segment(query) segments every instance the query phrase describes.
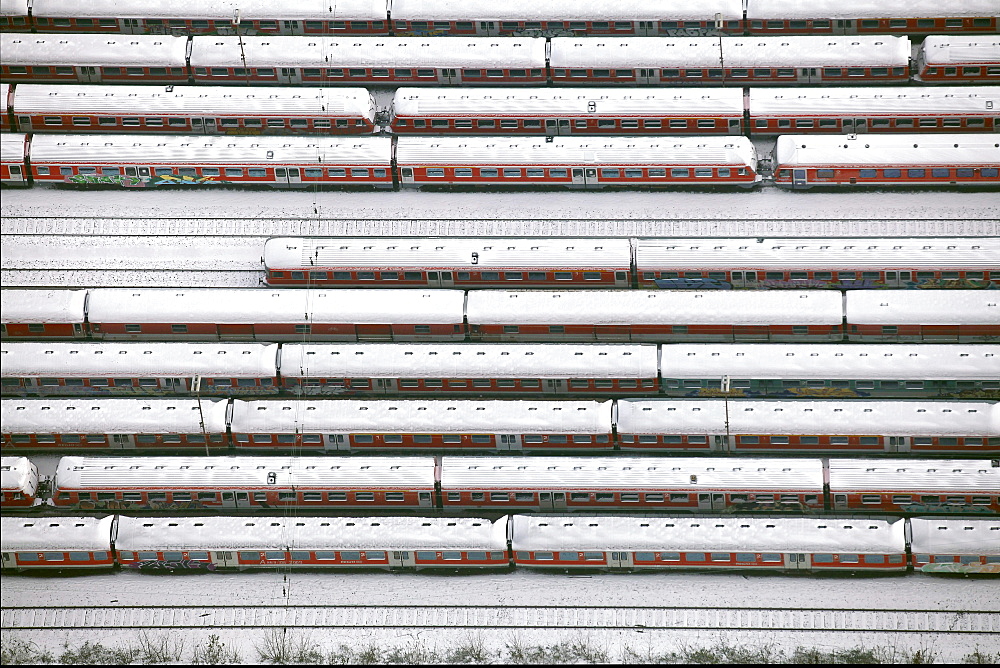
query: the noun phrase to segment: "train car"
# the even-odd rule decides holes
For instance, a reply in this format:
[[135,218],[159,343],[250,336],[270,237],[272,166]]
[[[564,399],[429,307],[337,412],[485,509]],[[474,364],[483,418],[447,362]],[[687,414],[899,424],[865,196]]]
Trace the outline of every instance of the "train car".
[[1000,82],[1000,39],[995,35],[971,36],[950,36],[930,35],[922,42],[914,60],[915,73],[912,79],[927,84],[979,83],[986,84]]
[[29,0],[26,13],[13,14],[8,20],[21,18],[20,22],[13,22],[11,26],[23,26],[28,13],[32,31],[47,32],[201,35],[291,35],[334,34],[384,35],[388,32],[386,0],[337,0],[336,4],[320,0],[284,0],[279,4],[266,0],[240,0],[236,2],[221,0],[183,0],[151,5],[147,0],[76,0],[69,4],[61,0]]
[[36,465],[25,457],[5,457],[0,458],[0,506],[5,511],[10,510],[29,509],[44,502],[39,497],[39,476]]
[[296,509],[373,508],[424,509],[434,507],[435,461],[433,457],[152,457],[73,457],[60,458],[53,485],[52,503],[56,508],[99,509],[215,510],[226,509]]
[[309,450],[371,452],[391,450],[475,451],[592,450],[612,450],[612,401],[583,401],[413,400],[341,400],[239,401],[234,403],[231,426],[233,445],[240,450],[291,448]]
[[640,239],[634,241],[635,275],[639,288],[692,289],[782,289],[823,288],[843,290],[893,288],[1000,288],[1000,240],[988,238],[902,238],[880,239],[844,238],[766,238],[755,239],[696,238]]
[[109,515],[103,518],[85,517],[31,518],[15,517],[0,517],[0,553],[2,557],[2,568],[4,572],[17,572],[33,570],[57,571],[84,571],[96,569],[112,569],[116,562],[111,540],[116,516]]
[[147,571],[220,570],[249,570],[279,568],[283,570],[344,569],[420,570],[431,569],[497,569],[509,567],[510,559],[507,542],[507,516],[494,521],[479,518],[403,517],[331,517],[261,518],[205,517],[142,518],[120,517],[115,544],[119,563],[124,567]]
[[104,399],[84,398],[62,399],[6,399],[0,402],[4,450],[64,451],[68,450],[111,451],[141,449],[180,451],[202,451],[227,447],[227,401],[215,399]]
[[823,464],[819,459],[765,459],[581,457],[445,457],[440,464],[440,483],[443,508],[449,510],[555,511],[559,512],[606,510],[690,512],[705,511],[745,511],[818,512],[824,509]]
[[77,290],[57,289],[53,290],[3,289],[0,293],[0,336],[4,339],[42,338],[47,339],[76,339],[85,337],[86,305],[88,290]]
[[1000,515],[1000,470],[996,460],[885,460],[859,459],[830,459],[828,467],[829,490],[833,510],[919,514],[982,515]]
[[430,90],[401,87],[395,92],[392,104],[391,127],[395,134],[581,135],[713,134],[738,135],[743,132],[743,94],[737,89],[716,89],[694,92],[687,89],[669,89],[638,92],[613,88],[582,89],[578,91],[540,88],[510,89],[464,88],[460,90]]
[[996,33],[998,9],[990,0],[951,0],[946,3],[930,0],[844,0],[804,3],[793,0],[745,0],[745,28],[751,35],[796,34],[864,35],[879,34],[923,35],[949,33]]
[[188,82],[188,37],[141,35],[117,36],[69,34],[48,36],[38,35],[2,34],[0,38],[0,49],[5,54],[0,69],[0,78],[7,82],[60,83],[146,83],[183,84]]
[[752,292],[663,290],[657,291],[594,291],[588,292],[491,290],[487,291],[469,291],[466,306],[470,337],[478,341],[523,341],[682,342],[686,341],[749,342],[840,341],[843,336],[842,295],[827,291],[797,292],[760,291]]
[[906,83],[909,78],[910,43],[908,37],[878,36],[836,37],[814,36],[790,37],[699,37],[651,38],[647,37],[584,39],[565,37],[552,37],[549,61],[552,83],[559,85],[623,84],[634,85],[772,85],[833,84],[841,85]]
[[0,183],[4,186],[30,186],[25,169],[25,143],[27,138],[26,134],[13,133],[5,131],[0,136]]
[[848,340],[866,342],[987,343],[1000,340],[1000,302],[992,291],[965,290],[937,291],[921,290],[917,291],[898,290],[876,292],[858,291],[847,293],[845,308]]
[[299,238],[272,237],[265,242],[263,255],[269,285],[295,286],[350,287],[359,286],[465,288],[496,287],[498,283],[514,281],[518,287],[630,287],[631,247],[628,239],[542,238],[446,238],[422,239],[381,237],[377,239]]
[[878,133],[1000,132],[1000,91],[997,87],[979,86],[944,86],[937,88],[798,88],[794,90],[753,88],[749,90],[750,133],[756,137],[773,136],[791,132],[825,133],[832,134]]
[[911,563],[914,571],[937,575],[983,576],[988,575],[1000,575],[1000,525],[999,521],[967,518],[955,519],[914,517],[909,519],[909,543],[911,551]]
[[1000,187],[1000,134],[882,135],[867,134],[842,136],[810,135],[782,135],[778,137],[771,157],[775,185],[796,189],[806,189],[818,186],[961,186]]
[[720,397],[911,398],[1000,399],[1000,354],[995,346],[971,344],[923,344],[891,345],[841,344],[666,344],[660,346],[661,384],[665,395],[675,397]]
[[280,387],[277,369],[278,344],[248,343],[68,343],[4,342],[0,347],[3,395],[72,396],[76,395],[117,396],[180,394],[219,395],[276,395]]
[[546,45],[544,40],[509,38],[503,40],[481,37],[394,38],[358,37],[345,39],[321,37],[280,37],[225,37],[194,39],[189,62],[195,83],[247,85],[372,85],[460,84],[473,85],[510,84],[541,85],[546,82]]
[[685,35],[743,34],[743,10],[740,0],[712,0],[694,5],[678,0],[657,0],[653,2],[626,0],[610,5],[599,0],[551,0],[545,3],[517,0],[484,7],[486,3],[459,3],[452,0],[391,0],[392,31],[396,35],[468,35],[537,37],[567,35],[574,36]]
[[176,290],[92,289],[89,293],[88,312],[91,332],[96,339],[122,340],[330,341],[376,341],[464,340],[463,308],[465,296],[461,290],[335,290],[305,291],[270,289],[195,289]]
[[228,87],[59,85],[19,84],[6,99],[9,112],[16,120],[18,131],[65,132],[162,133],[228,135],[361,134],[374,132],[376,107],[372,95],[364,88],[325,89],[321,88],[276,88],[237,90]]
[[299,396],[358,396],[375,395],[426,396],[430,394],[547,396],[552,395],[630,396],[656,394],[659,388],[656,346],[639,344],[345,344],[289,344],[283,344],[281,362],[282,388]]
[[181,136],[119,135],[60,135],[34,134],[30,146],[31,177],[37,182],[94,185],[106,184],[128,187],[152,187],[186,185],[207,187],[220,184],[263,185],[275,187],[306,187],[310,185],[330,184],[392,188],[391,138],[368,136],[341,138],[217,136],[185,135]]
[[608,516],[582,517],[513,515],[511,519],[513,560],[516,567],[575,570],[642,571],[650,570],[771,571],[823,574],[895,574],[907,572],[904,520],[770,517],[631,517]]
[[987,457],[1000,455],[1000,404],[983,402],[869,401],[854,399],[843,401],[712,399],[619,399],[616,403],[616,436],[621,450],[673,452],[756,454],[874,454],[897,453]]
[[763,180],[757,169],[756,149],[746,137],[651,138],[647,137],[610,138],[554,137],[544,138],[420,137],[403,135],[396,142],[396,162],[401,186],[465,185],[472,186],[563,186],[573,188],[600,188],[612,186],[689,186],[728,185],[751,188]]

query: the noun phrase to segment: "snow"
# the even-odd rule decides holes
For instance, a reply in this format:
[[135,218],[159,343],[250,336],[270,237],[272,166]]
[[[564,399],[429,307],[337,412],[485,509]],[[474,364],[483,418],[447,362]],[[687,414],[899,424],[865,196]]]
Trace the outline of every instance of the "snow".
[[988,118],[1000,105],[1000,88],[995,86],[927,87],[917,89],[901,86],[896,87],[862,88],[820,87],[770,88],[751,88],[749,92],[749,107],[752,116],[762,115],[794,118],[806,113],[836,116],[840,114],[860,113],[893,116],[904,114],[928,115],[945,113],[971,117]]
[[861,491],[883,491],[892,490],[895,484],[908,491],[935,492],[952,492],[964,494],[997,494],[1000,490],[1000,468],[991,465],[990,460],[894,460],[830,459],[829,480],[831,490],[840,492]]
[[828,19],[938,17],[978,17],[997,16],[997,6],[993,0],[949,0],[944,4],[939,0],[812,0],[806,4],[799,0],[746,0],[747,18],[774,19],[784,18],[801,19]]
[[1000,520],[980,520],[941,518],[911,518],[911,544],[913,553],[944,554],[961,554],[1000,555]]
[[[66,551],[76,550],[85,551],[109,551],[112,525],[114,517],[110,515],[102,518],[81,517],[37,518],[24,518],[7,516],[0,518],[0,547],[4,552],[49,550]],[[4,577],[4,589],[9,582],[9,578]]]
[[915,135],[881,135],[865,134],[844,136],[812,135],[783,135],[778,137],[774,154],[775,169],[818,166],[822,167],[881,166],[903,167],[928,165],[990,167],[1000,164],[1000,134],[986,134],[975,136],[955,134]]
[[742,20],[741,0],[712,0],[695,4],[682,0],[618,0],[612,5],[603,0],[547,0],[543,3],[532,0],[510,0],[501,3],[469,2],[465,0],[391,0],[392,16],[393,20],[436,20],[491,21],[501,20],[556,21],[577,20],[581,21],[602,20],[713,20],[716,13],[722,13],[724,19]]
[[10,491],[19,492],[29,495],[34,495],[37,482],[37,469],[27,457],[1,457],[0,462],[0,488],[6,493]]
[[96,35],[74,34],[45,35],[41,34],[2,34],[0,38],[0,50],[4,51],[4,66],[96,66],[100,67],[117,66],[187,68],[185,53],[188,38],[162,35]]
[[277,4],[271,0],[174,0],[156,3],[155,11],[150,9],[148,0],[74,0],[71,6],[60,0],[34,0],[32,15],[44,17],[109,17],[120,18],[143,17],[213,19],[225,21],[232,19],[237,9],[242,20],[269,19],[298,20],[310,19],[325,20],[364,19],[385,21],[387,0],[338,0],[331,2],[324,0],[283,0]]
[[144,433],[217,434],[226,433],[226,401],[217,399],[142,399],[120,398],[70,399],[27,399],[12,398],[3,400],[1,407],[4,433],[37,434],[128,434]]
[[948,36],[931,35],[925,38],[920,51],[926,66],[959,64],[978,65],[996,65],[1000,60],[1000,41],[987,35],[978,37]]
[[889,291],[854,291],[848,294],[845,311],[847,322],[870,325],[877,324],[900,325],[1000,325],[1000,299],[991,291],[964,290],[926,291],[893,290]]

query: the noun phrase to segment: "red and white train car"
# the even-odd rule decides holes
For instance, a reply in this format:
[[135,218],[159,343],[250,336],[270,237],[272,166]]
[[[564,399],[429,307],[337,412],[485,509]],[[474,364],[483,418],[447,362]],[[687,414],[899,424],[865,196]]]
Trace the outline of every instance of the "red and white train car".
[[855,133],[996,132],[1000,129],[1000,89],[986,86],[956,87],[934,88],[798,88],[794,90],[753,88],[749,90],[750,133],[755,136],[773,136],[794,132],[849,134]]
[[727,185],[751,188],[763,179],[757,172],[756,151],[750,140],[742,136],[684,138],[618,137],[594,138],[572,137],[524,138],[444,137],[420,137],[403,135],[397,139],[395,156],[401,186],[457,185],[480,186],[564,186],[572,188],[599,188],[611,186],[690,186]]
[[992,33],[997,31],[998,10],[992,0],[953,0],[943,3],[938,0],[823,0],[806,3],[796,0],[745,0],[746,28],[749,34],[829,34],[833,35],[898,34],[923,35],[949,33]]
[[242,401],[234,402],[231,425],[233,444],[238,449],[295,448],[299,449],[368,451],[403,450],[474,450],[497,451],[546,450],[612,450],[612,402],[575,401],[419,400],[340,400]]
[[759,517],[627,517],[609,516],[578,518],[515,515],[511,517],[514,566],[533,568],[624,570],[629,571],[691,569],[714,571],[747,570],[830,574],[835,573],[868,574],[902,573],[907,570],[904,530],[905,520],[866,519]]
[[89,292],[88,309],[90,328],[95,338],[111,340],[157,339],[162,340],[221,340],[298,341],[309,340],[344,341],[385,341],[464,340],[464,293],[459,290],[334,290],[305,291],[272,289],[196,289],[166,290],[95,289]]
[[87,398],[65,399],[12,399],[0,401],[4,450],[26,449],[46,451],[87,450],[99,451],[140,449],[185,450],[203,451],[227,447],[227,401],[217,399],[97,399]]
[[621,510],[703,511],[732,510],[811,512],[823,510],[823,463],[818,459],[622,458],[582,457],[446,457],[441,460],[440,483],[443,508],[447,510],[470,509],[566,511]]
[[3,510],[20,509],[29,509],[43,502],[38,497],[39,476],[36,465],[25,457],[1,457],[0,462],[0,506]]
[[961,515],[1000,514],[1000,469],[994,460],[904,460],[830,459],[828,467],[829,490],[833,511],[847,510],[919,514],[926,513]]
[[30,141],[31,178],[40,183],[107,184],[128,187],[149,187],[182,185],[205,186],[216,184],[263,185],[277,187],[302,187],[331,184],[357,186],[393,187],[390,137],[361,136],[348,138],[219,136],[83,135],[34,134]]
[[0,347],[3,394],[54,396],[80,395],[113,396],[180,394],[233,395],[276,394],[280,386],[277,369],[278,345],[249,343],[64,343],[4,342]]
[[[27,135],[18,133],[12,133],[5,130],[0,136],[0,182],[5,186],[26,186],[30,185],[25,172],[25,160]],[[5,119],[6,114],[2,114]]]
[[5,289],[0,292],[0,333],[3,339],[33,338],[56,339],[67,339],[81,338],[85,336],[86,305],[88,290],[13,290]]
[[944,134],[934,135],[910,134],[888,135],[865,134],[842,136],[814,135],[782,135],[777,138],[772,157],[775,184],[800,190],[818,186],[897,186],[973,186],[1000,187],[1000,134]]
[[19,84],[4,97],[8,114],[14,117],[20,132],[67,132],[162,133],[226,135],[353,134],[371,133],[375,128],[375,103],[371,94],[364,88],[275,88],[240,90],[224,87],[176,87]]
[[466,308],[471,338],[484,341],[545,341],[666,342],[701,341],[738,342],[841,341],[843,327],[842,294],[826,291],[796,292],[764,291],[749,292],[681,290],[593,292],[491,290],[468,292]]
[[616,409],[616,436],[622,450],[756,454],[920,453],[924,454],[996,456],[1000,453],[1000,404],[980,402],[871,401],[856,399],[846,401],[708,399],[618,399]]
[[388,38],[360,37],[343,39],[321,37],[226,37],[194,39],[189,61],[195,83],[250,85],[276,85],[299,84],[327,85],[502,84],[544,84],[546,80],[546,45],[544,40],[508,38],[501,40],[483,37]]
[[384,344],[287,344],[282,345],[282,387],[302,396],[323,395],[421,395],[446,393],[455,395],[484,394],[531,396],[561,394],[613,396],[655,394],[659,389],[656,346],[636,344]]
[[1000,340],[1000,301],[993,291],[961,290],[937,291],[927,290],[895,291],[855,291],[848,294],[846,301],[847,338],[851,341],[890,342],[922,341],[930,343],[979,342],[986,343]]
[[1000,522],[991,520],[928,518],[909,518],[909,542],[913,569],[930,574],[953,575],[1000,575]]
[[195,510],[286,508],[311,509],[351,508],[389,508],[412,509],[433,507],[435,487],[435,461],[433,457],[172,457],[74,457],[60,458],[53,485],[52,504],[58,508],[186,509]]
[[714,89],[696,92],[686,89],[636,91],[613,88],[583,89],[576,91],[546,88],[433,90],[410,88],[398,88],[393,98],[391,128],[397,134],[581,135],[714,134],[739,135],[743,130],[743,92],[737,89]]
[[520,287],[630,287],[631,247],[628,239],[544,238],[454,238],[416,239],[380,237],[376,239],[300,238],[275,237],[267,240],[264,246],[264,263],[267,270],[267,282],[272,285],[347,287],[375,285],[390,287],[481,288],[513,283]]
[[478,518],[403,517],[335,517],[257,518],[217,517],[133,518],[119,517],[115,546],[119,563],[124,567],[153,571],[190,569],[223,570],[246,570],[275,568],[298,570],[325,568],[407,570],[471,568],[482,569],[508,568],[510,561],[507,542],[507,517],[494,521]]
[[81,35],[77,34],[51,35],[2,34],[0,38],[0,47],[4,55],[0,70],[0,77],[7,82],[62,83],[152,83],[183,84],[188,82],[188,38],[182,37],[145,35],[113,36]]
[[116,516],[110,515],[102,518],[84,517],[67,517],[33,518],[0,517],[0,550],[3,572],[14,572],[37,569],[78,571],[90,569],[109,569],[115,566],[115,557],[112,545],[112,535],[115,525]]
[[1000,287],[1000,240],[988,238],[961,239],[949,238],[901,238],[885,239],[835,238],[735,239],[674,238],[670,239],[638,239],[634,240],[635,272],[639,287],[674,289],[776,289],[825,288],[843,290],[893,288],[946,288]]
[[604,38],[594,40],[563,37],[552,37],[549,61],[552,83],[564,85],[600,84],[705,85],[753,85],[854,84],[862,81],[867,84],[906,83],[909,78],[910,40],[905,37],[881,36],[836,37],[804,36],[789,38],[750,37]]
[[926,38],[920,46],[916,56],[914,80],[930,84],[978,83],[987,84],[1000,82],[1000,39],[995,34],[978,36],[944,36],[932,35]]

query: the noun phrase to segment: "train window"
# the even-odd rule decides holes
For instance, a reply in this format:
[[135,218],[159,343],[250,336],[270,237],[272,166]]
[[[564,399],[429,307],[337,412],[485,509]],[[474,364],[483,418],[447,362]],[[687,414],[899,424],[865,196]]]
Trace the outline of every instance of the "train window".
[[789,436],[770,436],[769,441],[771,445],[789,445]]
[[865,68],[847,68],[847,75],[856,77],[865,76],[866,74]]
[[960,178],[973,178],[975,170],[970,168],[956,168],[956,176]]
[[375,497],[373,492],[355,492],[354,497],[355,502],[367,502],[374,501]]
[[759,444],[760,441],[759,436],[753,435],[741,435],[737,437],[739,443],[744,444]]
[[521,169],[517,168],[503,168],[503,176],[506,178],[519,178],[522,174]]
[[879,170],[873,169],[859,169],[859,178],[876,178]]
[[811,128],[815,125],[813,119],[795,119],[794,123],[796,128]]
[[[446,434],[442,436],[442,442],[448,444],[454,444],[461,443],[461,435],[455,434]],[[441,381],[428,381],[425,385],[432,387],[440,387]]]
[[593,69],[593,76],[597,78],[607,78],[611,76],[611,69]]
[[910,178],[925,178],[925,169],[907,169],[907,176]]
[[874,67],[870,69],[873,76],[888,76],[889,71],[888,68],[880,67]]
[[490,492],[490,502],[505,502],[509,501],[509,494],[506,492]]
[[304,168],[303,171],[305,177],[312,178],[323,178],[323,169],[319,168]]
[[950,175],[950,169],[946,168],[934,168],[930,171],[932,172],[932,177],[941,178],[948,178]]
[[1000,172],[997,168],[984,168],[986,167],[980,169],[980,175],[985,178],[996,178]]
[[[545,176],[545,170],[541,168],[527,168],[525,172],[526,176],[530,178],[541,178]],[[508,271],[508,276],[510,273]],[[519,275],[521,273],[517,272]]]
[[352,77],[365,77],[367,74],[367,70],[362,68],[348,68],[348,75]]
[[890,124],[890,119],[877,118],[879,119],[871,119],[870,123],[873,127],[884,128],[888,128]]
[[963,67],[962,72],[963,76],[981,76],[981,67]]
[[676,178],[685,178],[690,176],[690,170],[686,168],[671,168],[671,177]]
[[431,123],[431,127],[436,128],[449,128],[449,121],[446,119],[432,119]]
[[431,69],[416,69],[416,77],[435,77],[435,70]]
[[713,177],[714,173],[712,168],[695,168],[694,172],[695,178],[709,178]]
[[901,175],[901,170],[897,169],[883,169],[883,177],[888,178],[899,178]]

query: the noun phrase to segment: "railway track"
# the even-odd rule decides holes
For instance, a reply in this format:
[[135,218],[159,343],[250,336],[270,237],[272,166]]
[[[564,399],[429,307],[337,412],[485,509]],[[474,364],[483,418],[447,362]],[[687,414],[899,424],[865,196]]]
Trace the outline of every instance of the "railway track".
[[313,628],[346,628],[385,629],[403,628],[530,629],[576,629],[800,631],[962,634],[972,636],[1000,633],[1000,612],[979,610],[965,611],[878,609],[674,607],[427,605],[262,605],[172,606],[4,606],[1,627],[5,630],[121,629],[133,628],[152,629]]

